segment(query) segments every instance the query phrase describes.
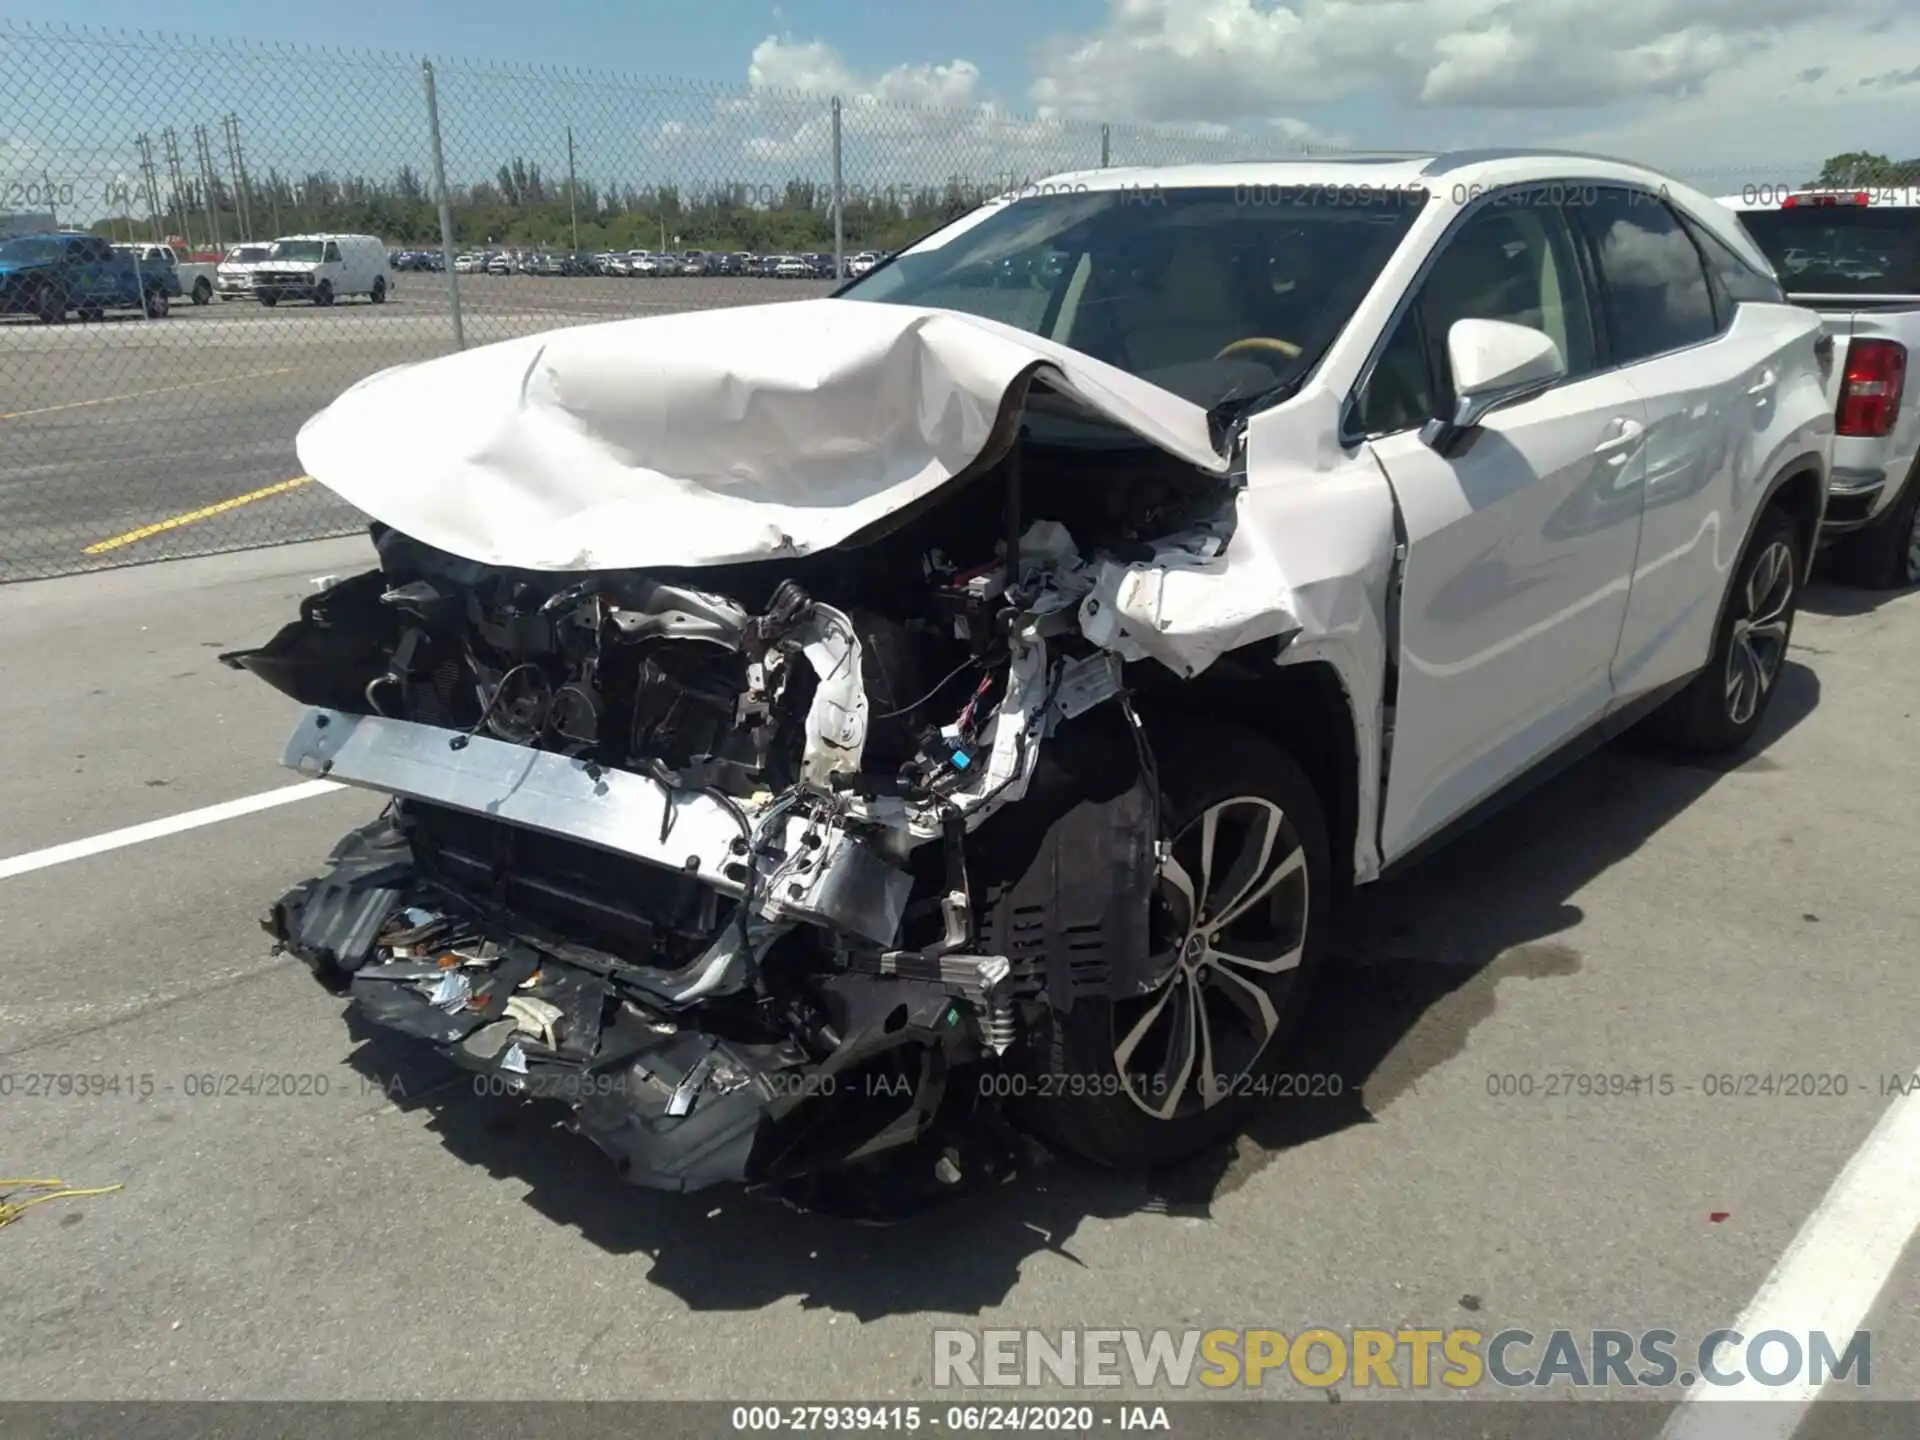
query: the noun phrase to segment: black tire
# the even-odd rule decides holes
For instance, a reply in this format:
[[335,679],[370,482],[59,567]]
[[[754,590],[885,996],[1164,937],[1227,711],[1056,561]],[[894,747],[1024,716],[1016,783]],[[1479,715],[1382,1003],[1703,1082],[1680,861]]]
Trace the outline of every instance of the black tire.
[[1649,719],[1656,737],[1675,748],[1695,755],[1732,752],[1747,743],[1764,718],[1784,666],[1806,567],[1804,540],[1792,516],[1777,506],[1763,514],[1727,594],[1709,661],[1692,682]]
[[200,277],[195,280],[191,293],[191,303],[197,306],[205,306],[211,301],[213,292],[210,284],[205,277]]
[[277,305],[279,298],[278,294],[264,293],[259,293],[256,297],[261,305],[270,308]]
[[1899,589],[1920,584],[1920,462],[1916,462],[1898,495],[1869,528],[1844,538],[1834,547],[1833,576],[1844,584],[1871,590]]
[[52,325],[64,323],[67,310],[67,298],[62,287],[55,282],[43,282],[35,295],[34,313],[42,324]]
[[387,285],[384,277],[376,277],[369,296],[370,302],[377,305],[385,302],[387,295]]
[[104,311],[98,308],[87,308],[76,311],[77,317],[84,323],[96,323],[104,320]]
[[149,287],[143,297],[143,311],[147,318],[155,320],[166,318],[170,311],[169,297],[166,292],[158,287]]
[[329,281],[321,280],[315,286],[312,293],[312,303],[317,307],[331,306],[334,301],[334,291]]
[[[1290,756],[1255,734],[1233,728],[1190,724],[1160,740],[1158,760],[1166,831],[1174,837],[1174,857],[1196,893],[1203,889],[1197,864],[1211,812],[1216,856],[1232,854],[1218,891],[1240,897],[1257,890],[1253,905],[1210,936],[1194,926],[1195,911],[1178,881],[1164,878],[1154,904],[1155,949],[1165,952],[1161,979],[1136,998],[1077,1000],[1069,1010],[1050,1012],[1049,1033],[1029,1058],[1036,1077],[1017,1116],[1043,1138],[1096,1164],[1123,1170],[1151,1168],[1191,1156],[1241,1129],[1268,1086],[1249,1084],[1283,1067],[1324,957],[1333,886],[1327,827],[1318,793]],[[1205,1022],[1210,1063],[1179,1064],[1181,1021],[1195,1013]],[[1240,947],[1231,966],[1214,943]],[[1262,826],[1272,831],[1262,857]],[[1195,893],[1202,919],[1207,894]]]

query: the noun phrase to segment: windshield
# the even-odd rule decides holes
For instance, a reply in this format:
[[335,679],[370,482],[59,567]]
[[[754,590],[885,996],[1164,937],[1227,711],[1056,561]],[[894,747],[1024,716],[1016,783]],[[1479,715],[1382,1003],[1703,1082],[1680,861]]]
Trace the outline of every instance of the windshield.
[[318,262],[323,258],[324,242],[316,240],[308,241],[293,240],[276,242],[271,248],[271,258],[282,260],[309,262]]
[[1209,408],[1288,385],[1304,377],[1345,324],[1426,201],[1422,191],[1242,186],[1227,188],[1100,191],[1041,195],[966,216],[838,292],[843,298],[944,308],[981,316],[1072,347]]
[[256,262],[267,258],[268,252],[267,247],[238,247],[228,255],[228,261],[246,263]]
[[22,237],[0,242],[0,261],[20,263],[40,263],[57,259],[61,253],[62,241],[54,237]]
[[1835,205],[1741,213],[1741,221],[1772,262],[1784,288],[1791,293],[1818,293],[1920,295],[1920,208],[1843,206]]

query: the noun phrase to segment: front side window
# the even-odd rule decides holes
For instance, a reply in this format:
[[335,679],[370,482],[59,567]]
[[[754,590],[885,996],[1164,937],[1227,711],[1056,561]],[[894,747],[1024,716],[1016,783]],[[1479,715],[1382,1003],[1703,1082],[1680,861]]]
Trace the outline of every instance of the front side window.
[[1447,239],[1385,347],[1361,395],[1356,419],[1368,434],[1389,433],[1449,415],[1456,404],[1447,347],[1452,325],[1467,319],[1504,321],[1540,330],[1556,343],[1570,378],[1590,373],[1595,367],[1594,329],[1569,224],[1559,206],[1517,192],[1514,200],[1488,202]]
[[271,257],[276,260],[299,262],[317,262],[323,259],[324,248],[321,242],[291,240],[278,242],[272,246]]
[[1593,247],[1602,282],[1614,360],[1622,365],[1710,340],[1718,331],[1712,297],[1701,255],[1673,212],[1655,195],[1622,187],[1600,187],[1593,202],[1574,209]]
[[1068,346],[1209,408],[1273,393],[1306,376],[1346,323],[1419,213],[1424,194],[1388,191],[1368,192],[1339,205],[1304,186],[1085,191],[1036,195],[971,213],[838,292],[845,299],[943,308],[980,316]]

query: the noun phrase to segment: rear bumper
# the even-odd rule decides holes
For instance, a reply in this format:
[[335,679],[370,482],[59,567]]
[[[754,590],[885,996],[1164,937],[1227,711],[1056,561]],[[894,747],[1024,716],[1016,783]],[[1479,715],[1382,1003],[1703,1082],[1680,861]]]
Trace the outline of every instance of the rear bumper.
[[1831,474],[1828,498],[1822,521],[1822,536],[1828,537],[1847,533],[1868,524],[1881,507],[1889,482],[1887,470],[1879,467],[1836,467]]

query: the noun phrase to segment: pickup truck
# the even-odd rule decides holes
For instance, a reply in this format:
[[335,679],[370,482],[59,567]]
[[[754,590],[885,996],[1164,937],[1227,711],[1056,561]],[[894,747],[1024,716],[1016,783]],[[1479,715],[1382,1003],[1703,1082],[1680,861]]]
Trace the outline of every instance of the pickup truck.
[[124,244],[113,247],[119,252],[137,259],[145,266],[171,265],[179,277],[182,295],[196,305],[204,305],[210,302],[218,288],[220,262],[191,260],[184,258],[181,252],[169,244]]
[[21,237],[0,242],[0,314],[33,314],[46,324],[59,324],[72,311],[84,319],[98,318],[108,308],[139,308],[152,320],[166,317],[171,300],[182,295],[180,278],[172,265],[144,262],[131,255],[119,254],[107,239],[80,233],[55,233]]
[[1830,491],[1822,527],[1822,541],[1831,551],[1836,579],[1865,588],[1890,589],[1920,584],[1920,396],[1908,373],[1920,339],[1920,189],[1801,190],[1779,196],[1723,198],[1769,258],[1790,301],[1821,314],[1835,349],[1830,389],[1836,420]]

